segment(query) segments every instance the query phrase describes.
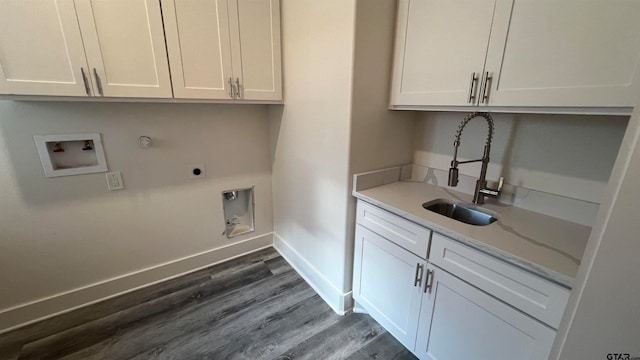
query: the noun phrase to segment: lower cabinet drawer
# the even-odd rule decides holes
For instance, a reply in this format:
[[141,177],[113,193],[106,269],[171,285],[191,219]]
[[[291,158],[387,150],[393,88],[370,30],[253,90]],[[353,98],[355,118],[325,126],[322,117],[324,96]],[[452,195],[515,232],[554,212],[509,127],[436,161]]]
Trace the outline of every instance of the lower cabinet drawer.
[[373,205],[362,201],[358,201],[357,208],[357,223],[382,236],[392,242],[424,259],[426,259],[429,242],[431,234],[431,230],[410,221]]
[[434,232],[432,238],[430,256],[430,262],[458,277],[472,284],[476,287],[522,311],[556,329],[557,329],[569,297],[570,290],[513,265],[441,235]]

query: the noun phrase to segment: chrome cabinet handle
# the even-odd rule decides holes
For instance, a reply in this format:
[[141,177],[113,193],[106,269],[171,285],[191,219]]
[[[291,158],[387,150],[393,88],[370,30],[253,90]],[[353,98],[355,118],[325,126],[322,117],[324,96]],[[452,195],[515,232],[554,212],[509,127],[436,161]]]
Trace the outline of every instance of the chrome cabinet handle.
[[82,77],[84,83],[85,91],[87,96],[90,96],[90,89],[88,81],[88,79],[84,70],[85,69],[81,67],[81,71]]
[[481,103],[488,103],[490,84],[492,80],[492,77],[489,72],[485,72],[485,73],[483,81],[483,88],[481,98]]
[[240,99],[242,98],[241,91],[241,87],[240,83],[239,78],[236,78],[236,94],[238,99]]
[[432,270],[427,270],[426,278],[425,282],[424,293],[427,293],[427,290],[430,294],[431,292],[431,291],[433,283],[434,271]]
[[416,268],[415,279],[414,283],[414,287],[419,285],[421,283],[423,275],[423,265],[419,263],[417,263]]
[[469,93],[468,99],[468,103],[472,103],[475,102],[476,96],[476,92],[475,90],[478,79],[478,77],[475,72],[473,72],[471,78]]
[[93,68],[93,70],[94,76],[96,80],[96,84],[98,88],[98,91],[101,96],[104,96],[101,80],[97,72],[96,68]]
[[232,77],[230,77],[228,82],[229,84],[229,94],[230,98],[234,99],[234,87]]

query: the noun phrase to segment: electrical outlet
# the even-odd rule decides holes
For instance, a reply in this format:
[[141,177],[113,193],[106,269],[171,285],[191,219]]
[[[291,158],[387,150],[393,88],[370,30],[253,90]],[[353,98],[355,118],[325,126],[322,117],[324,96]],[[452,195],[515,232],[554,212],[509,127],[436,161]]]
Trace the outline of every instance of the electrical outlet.
[[122,179],[121,173],[119,172],[108,172],[110,173],[106,173],[106,178],[108,186],[108,189],[111,191],[124,189],[124,185]]
[[204,178],[206,175],[205,169],[204,165],[199,164],[201,165],[190,165],[189,168],[189,177],[192,178]]

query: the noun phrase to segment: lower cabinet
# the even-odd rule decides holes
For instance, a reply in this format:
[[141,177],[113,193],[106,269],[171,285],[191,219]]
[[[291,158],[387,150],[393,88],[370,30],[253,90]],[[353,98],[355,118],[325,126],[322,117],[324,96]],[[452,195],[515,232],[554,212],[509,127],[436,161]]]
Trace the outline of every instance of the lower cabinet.
[[528,316],[488,294],[433,265],[429,265],[428,269],[432,275],[429,292],[423,296],[418,330],[414,353],[422,359],[547,359],[555,337],[555,330]]
[[399,246],[395,243],[358,223],[356,228],[353,295],[356,302],[405,346],[421,359],[455,360],[464,359],[547,359],[557,333],[554,329],[473,285],[428,262],[425,255],[421,257]]
[[394,244],[377,234],[361,226],[356,226],[356,233],[354,298],[361,305],[366,308],[370,315],[390,332],[407,348],[413,349],[417,332],[422,294],[422,285],[426,269],[426,261]]

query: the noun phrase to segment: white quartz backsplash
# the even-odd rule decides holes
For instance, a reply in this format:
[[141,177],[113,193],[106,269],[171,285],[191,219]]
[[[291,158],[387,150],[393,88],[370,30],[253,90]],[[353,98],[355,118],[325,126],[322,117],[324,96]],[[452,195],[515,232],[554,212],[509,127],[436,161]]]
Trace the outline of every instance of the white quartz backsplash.
[[[599,208],[599,204],[582,200],[562,196],[516,186],[508,183],[508,179],[505,179],[505,184],[499,202],[505,204],[591,227]],[[476,177],[459,174],[459,185],[454,188],[447,186],[448,171],[411,164],[404,166],[375,171],[359,175],[357,182],[354,186],[354,190],[362,190],[391,183],[397,181],[412,181],[428,183],[467,194],[473,194],[475,187]],[[490,186],[494,186],[491,179],[487,179]],[[487,203],[495,200],[487,198]]]

